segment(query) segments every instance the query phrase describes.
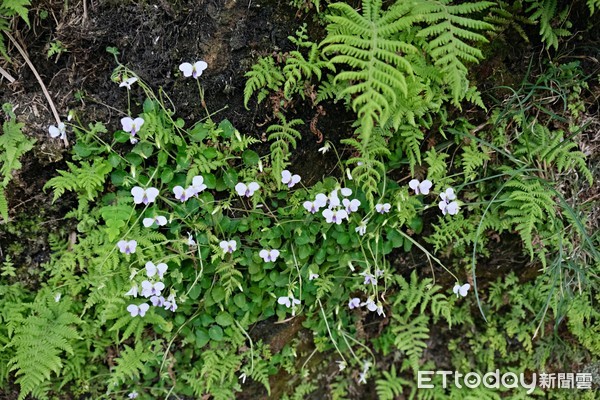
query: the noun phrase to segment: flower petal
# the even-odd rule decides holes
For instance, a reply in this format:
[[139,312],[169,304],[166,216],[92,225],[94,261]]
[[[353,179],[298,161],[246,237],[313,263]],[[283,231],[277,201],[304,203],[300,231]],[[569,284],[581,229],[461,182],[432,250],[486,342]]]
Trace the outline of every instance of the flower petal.
[[179,70],[183,72],[183,75],[186,77],[191,77],[194,70],[194,66],[191,64],[186,62],[179,65]]

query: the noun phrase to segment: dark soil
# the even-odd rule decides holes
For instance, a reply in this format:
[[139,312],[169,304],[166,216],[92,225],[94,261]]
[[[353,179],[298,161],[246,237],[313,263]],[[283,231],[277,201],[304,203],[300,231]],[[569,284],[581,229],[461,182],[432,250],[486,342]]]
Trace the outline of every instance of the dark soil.
[[[69,110],[74,110],[83,123],[101,121],[111,130],[117,130],[127,104],[126,92],[110,79],[116,65],[113,56],[105,51],[108,46],[119,48],[119,61],[134,71],[154,89],[163,88],[173,101],[178,116],[190,124],[203,116],[195,82],[179,76],[179,63],[205,60],[209,66],[202,76],[208,108],[216,113],[215,120],[228,119],[243,133],[266,140],[265,131],[274,114],[268,104],[251,103],[249,112],[243,105],[244,74],[260,56],[291,49],[287,38],[302,21],[284,0],[162,0],[151,2],[89,0],[70,2],[66,10],[63,0],[43,0],[34,3],[30,13],[31,29],[23,23],[16,23],[15,36],[40,74],[61,117],[65,120]],[[0,100],[13,104],[19,121],[25,123],[25,134],[37,140],[33,151],[24,156],[23,167],[7,190],[11,223],[0,227],[0,265],[9,253],[19,270],[19,280],[27,282],[32,289],[38,286],[39,265],[49,260],[48,234],[54,233],[67,234],[76,227],[65,224],[64,215],[75,205],[74,197],[66,195],[53,204],[51,194],[42,190],[44,184],[67,164],[68,149],[48,136],[47,127],[55,122],[38,82],[16,49],[8,44],[11,63],[0,61],[0,65],[17,80],[11,84],[0,80]],[[522,43],[510,32],[506,32],[489,46],[494,55],[475,70],[483,94],[497,86],[518,84],[525,74],[531,58],[540,51]],[[316,151],[322,144],[307,128],[317,111],[308,102],[294,104],[291,110],[307,124],[294,158],[294,166],[309,185],[325,175],[337,174],[335,156],[332,151],[325,157]],[[536,277],[537,268],[521,255],[518,237],[509,235],[490,239],[491,257],[480,262],[478,267],[479,285],[515,270],[525,281]],[[270,342],[276,352],[297,335],[307,344],[313,340],[297,320],[274,327],[271,320],[259,324],[251,333],[254,338]],[[351,131],[351,116],[341,106],[330,104],[317,124],[325,139],[337,143]],[[599,29],[583,43],[574,43],[565,58],[583,54],[582,64],[587,71],[597,73],[599,54]],[[414,252],[410,254],[398,253],[392,265],[403,266],[403,272],[417,268],[423,276],[431,273],[423,254]],[[586,140],[591,153],[599,154],[598,124],[592,124]],[[280,395],[287,386],[289,377],[276,375],[271,382],[275,394]],[[60,41],[67,51],[50,59],[46,56],[50,43]],[[247,391],[243,398],[266,398],[263,387],[253,386],[256,392]],[[143,92],[139,88],[131,90],[135,109],[141,107]],[[450,276],[436,270],[437,282],[451,287]],[[370,386],[364,386],[355,398],[368,398],[375,393]],[[431,337],[432,348],[441,347],[444,337]],[[597,198],[597,192],[589,188],[585,195],[587,199]],[[299,362],[303,363],[313,349],[307,347]],[[269,147],[264,143],[258,150],[266,153]],[[590,91],[600,97],[596,86]],[[48,15],[44,21],[40,18],[46,11]],[[315,24],[310,31],[319,31]],[[502,92],[489,93],[499,97]]]

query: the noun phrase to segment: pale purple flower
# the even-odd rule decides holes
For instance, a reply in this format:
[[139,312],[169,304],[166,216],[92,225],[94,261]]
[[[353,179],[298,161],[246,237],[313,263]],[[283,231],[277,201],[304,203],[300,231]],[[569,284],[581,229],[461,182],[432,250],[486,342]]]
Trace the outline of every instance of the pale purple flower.
[[444,193],[440,193],[441,200],[438,205],[438,206],[444,215],[448,214],[453,215],[457,215],[459,207],[457,202],[455,201],[456,197],[452,188],[448,188]]
[[426,195],[430,193],[429,192],[432,186],[432,182],[428,180],[427,179],[422,182],[416,179],[412,179],[409,183],[409,187],[414,190],[416,195],[422,194]]
[[319,278],[319,274],[312,272],[313,271],[309,269],[309,281],[311,281],[315,279]]
[[300,176],[296,174],[292,175],[290,171],[286,170],[285,170],[281,172],[282,178],[282,183],[286,184],[289,188],[291,188],[296,184],[300,182],[301,178]]
[[138,78],[136,77],[131,77],[126,79],[119,84],[119,87],[126,87],[128,91],[129,90],[131,89],[131,85],[138,81]]
[[143,223],[144,227],[150,227],[155,223],[159,226],[163,226],[167,224],[168,221],[166,217],[162,216],[155,216],[157,217],[149,218],[145,218],[143,219]]
[[288,308],[295,308],[295,306],[300,304],[301,302],[300,300],[293,298],[295,297],[291,294],[287,295],[289,296],[282,296],[278,298],[277,302],[282,305],[284,305]]
[[182,71],[185,77],[192,77],[197,80],[202,74],[202,73],[208,66],[205,61],[198,61],[193,64],[185,62],[179,65],[179,70]]
[[362,306],[366,305],[368,310],[372,312],[375,312],[377,309],[377,305],[374,301],[372,297],[370,297],[366,300],[367,301],[360,304]]
[[149,204],[154,202],[159,194],[159,190],[157,188],[151,187],[145,189],[138,186],[136,186],[131,189],[131,193],[134,199],[134,204],[139,204],[143,203],[145,205]]
[[259,256],[265,261],[263,262],[275,262],[278,257],[280,254],[279,250],[275,249],[271,250],[269,250],[264,249],[259,252]]
[[243,183],[239,182],[241,183],[236,184],[235,189],[239,196],[251,197],[254,193],[256,191],[260,188],[259,184],[256,182],[252,182],[247,185]]
[[462,286],[458,283],[454,286],[453,291],[457,296],[458,297],[460,296],[465,297],[467,294],[470,288],[471,287],[469,283],[466,283]]
[[325,218],[327,223],[336,223],[334,224],[340,225],[344,219],[348,217],[348,213],[344,210],[343,209],[337,210],[325,209],[322,213],[323,217]]
[[384,275],[384,271],[380,269],[376,269],[375,272],[375,277],[380,277]]
[[341,202],[339,198],[337,193],[337,189],[335,190],[333,190],[328,197],[329,205],[328,207],[331,209],[340,206]]
[[144,317],[145,313],[148,311],[149,307],[148,303],[143,303],[138,306],[134,304],[130,304],[127,308],[127,310],[131,315],[133,317],[137,316]]
[[125,293],[126,296],[130,296],[137,297],[138,295],[138,288],[137,284],[134,284],[131,288],[127,293]]
[[183,202],[187,201],[189,198],[193,197],[196,193],[193,187],[189,187],[185,189],[183,187],[179,186],[175,186],[173,189],[174,195],[175,193],[175,198]]
[[304,201],[303,205],[305,209],[313,214],[319,211],[320,208],[324,207],[327,203],[327,196],[324,194],[320,193],[316,195],[316,197],[314,201]]
[[370,284],[375,285],[377,284],[377,280],[374,275],[371,274],[366,272],[363,272],[359,274],[363,276],[364,276],[364,283],[365,285]]
[[150,261],[148,261],[145,265],[146,273],[149,278],[155,276],[153,275],[158,275],[159,279],[163,280],[164,273],[168,270],[168,266],[164,263],[160,263],[156,265]]
[[351,298],[348,305],[349,309],[359,308],[361,305],[360,299],[356,297],[355,298]]
[[360,200],[356,199],[350,200],[346,198],[345,197],[342,201],[343,206],[344,206],[347,213],[349,214],[353,212],[356,212],[361,203]]
[[128,241],[122,240],[117,243],[117,245],[121,253],[128,254],[130,254],[135,253],[137,246],[137,241],[133,240]]
[[366,384],[366,380],[367,374],[366,372],[362,372],[359,374],[359,378],[358,383],[361,384]]
[[141,284],[142,289],[140,294],[144,297],[148,298],[155,295],[160,297],[161,292],[165,287],[164,283],[160,282],[152,283],[148,280],[144,280]]
[[347,366],[346,362],[342,360],[343,361],[336,361],[336,362],[338,365],[339,371],[343,371]]
[[165,303],[165,298],[162,296],[157,296],[155,295],[150,297],[150,302],[151,302],[153,306],[163,307]]
[[138,396],[138,392],[136,392],[135,390],[133,391],[128,394],[128,398],[131,399],[136,399]]
[[376,311],[379,316],[383,316],[384,317],[386,316],[384,312],[383,307],[380,301],[379,303],[378,301]]
[[59,124],[58,122],[58,126],[52,125],[49,128],[49,133],[52,138],[59,138],[63,141],[66,137],[66,128],[64,123],[60,122]]
[[361,221],[358,226],[358,227],[355,228],[355,232],[358,232],[360,236],[363,236],[366,232],[368,219]]
[[170,294],[164,303],[164,308],[173,312],[175,312],[175,311],[178,307],[176,303],[174,294]]
[[198,175],[198,176],[193,177],[191,186],[196,194],[197,194],[205,190],[208,187],[204,184],[204,180],[203,176]]
[[61,296],[61,293],[56,293],[54,297],[55,302],[59,302],[61,298],[62,294]]
[[237,246],[237,242],[234,240],[230,240],[228,241],[221,241],[219,245],[220,247],[224,252],[225,253],[232,253],[236,250]]
[[352,195],[352,189],[348,188],[343,188],[339,190],[344,197],[348,197]]
[[130,133],[132,137],[136,135],[139,131],[144,123],[145,122],[143,118],[139,117],[133,119],[129,117],[125,117],[121,119],[121,122],[123,131]]
[[192,232],[188,232],[188,237],[187,242],[188,246],[196,246],[196,243],[191,233]]
[[382,214],[387,213],[389,212],[391,208],[391,204],[389,203],[377,203],[375,207],[377,212],[381,213]]

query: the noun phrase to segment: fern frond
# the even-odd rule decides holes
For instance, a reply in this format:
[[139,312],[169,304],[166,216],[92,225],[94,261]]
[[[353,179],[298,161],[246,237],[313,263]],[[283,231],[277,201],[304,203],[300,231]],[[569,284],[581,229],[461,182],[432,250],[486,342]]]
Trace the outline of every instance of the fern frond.
[[73,343],[80,338],[75,327],[82,322],[77,316],[69,311],[70,302],[66,301],[56,302],[48,296],[37,301],[32,307],[35,311],[28,317],[23,320],[21,325],[16,328],[8,347],[14,349],[14,355],[10,360],[8,364],[10,371],[15,371],[16,381],[20,386],[19,400],[25,399],[29,393],[34,392],[42,384],[52,379],[52,373],[60,375],[63,365],[61,358],[63,352],[73,354]]
[[343,3],[336,3],[329,6],[336,14],[327,16],[329,23],[327,27],[328,34],[321,44],[324,53],[333,55],[330,61],[334,64],[343,64],[349,66],[351,70],[338,73],[333,83],[344,82],[349,85],[341,91],[338,97],[352,96],[351,105],[361,121],[361,133],[367,141],[375,126],[384,124],[390,116],[390,112],[396,105],[400,96],[408,96],[406,77],[414,74],[410,62],[406,60],[405,55],[416,52],[416,48],[412,45],[397,39],[395,35],[413,24],[415,18],[409,14],[411,8],[410,4],[399,3],[385,11],[381,9],[381,0],[363,0],[363,14],[358,13],[350,5]]
[[289,164],[288,162],[291,149],[295,149],[297,145],[296,141],[301,139],[302,135],[295,127],[303,124],[303,121],[299,119],[295,119],[288,122],[283,114],[277,114],[282,124],[273,124],[267,128],[268,140],[275,141],[270,145],[271,155],[270,153],[273,177],[278,182],[280,182],[281,173]]
[[260,58],[257,63],[253,65],[251,70],[245,74],[245,77],[249,78],[246,83],[244,91],[244,105],[248,110],[248,103],[253,94],[258,92],[257,101],[259,103],[263,101],[269,92],[269,90],[276,91],[281,87],[285,79],[283,74],[281,68],[275,65],[275,61],[272,56]]
[[481,51],[469,43],[488,43],[486,37],[475,31],[493,31],[493,26],[485,21],[463,16],[469,14],[480,13],[496,3],[486,1],[468,2],[451,6],[450,0],[442,0],[440,1],[427,1],[419,2],[414,12],[429,25],[417,33],[417,37],[428,38],[429,53],[437,66],[441,68],[445,81],[449,86],[453,101],[458,107],[460,102],[465,96],[469,86],[467,76],[468,69],[464,63],[476,63],[483,58]]

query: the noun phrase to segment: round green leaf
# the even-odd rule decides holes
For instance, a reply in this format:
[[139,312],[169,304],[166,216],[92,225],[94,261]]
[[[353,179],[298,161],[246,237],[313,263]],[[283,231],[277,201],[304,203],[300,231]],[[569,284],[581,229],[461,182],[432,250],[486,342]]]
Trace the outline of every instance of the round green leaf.
[[247,166],[253,166],[258,164],[259,160],[259,156],[255,151],[251,150],[245,150],[242,155],[242,158],[244,162]]
[[209,330],[209,338],[215,341],[222,341],[223,339],[223,330],[220,326],[216,325],[213,325]]
[[230,314],[226,312],[222,312],[216,316],[215,320],[220,326],[225,327],[230,325],[233,324],[233,318]]

